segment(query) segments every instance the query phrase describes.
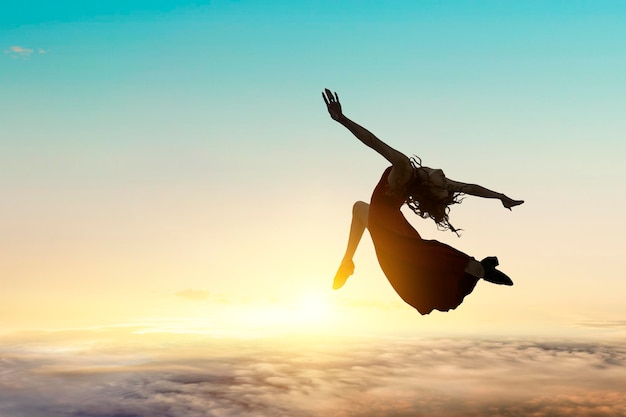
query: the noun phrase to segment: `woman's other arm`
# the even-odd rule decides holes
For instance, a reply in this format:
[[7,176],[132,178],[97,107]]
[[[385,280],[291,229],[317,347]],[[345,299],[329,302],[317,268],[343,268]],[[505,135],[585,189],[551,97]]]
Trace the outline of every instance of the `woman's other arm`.
[[524,200],[514,200],[504,194],[496,192],[476,184],[469,184],[447,179],[446,178],[447,186],[450,191],[472,195],[484,198],[499,199],[505,208],[511,210],[512,207],[523,204]]

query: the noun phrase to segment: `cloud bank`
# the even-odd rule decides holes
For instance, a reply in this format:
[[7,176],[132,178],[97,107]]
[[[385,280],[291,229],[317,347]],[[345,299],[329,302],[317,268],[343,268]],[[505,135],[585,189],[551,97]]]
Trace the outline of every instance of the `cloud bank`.
[[442,416],[446,417],[477,416],[626,416],[626,349],[623,344],[507,340],[405,339],[375,340],[310,340],[301,342],[284,340],[229,340],[207,339],[189,344],[142,346],[139,340],[122,347],[91,342],[76,350],[13,345],[0,349],[0,414],[4,417],[169,417],[308,416],[368,417]]

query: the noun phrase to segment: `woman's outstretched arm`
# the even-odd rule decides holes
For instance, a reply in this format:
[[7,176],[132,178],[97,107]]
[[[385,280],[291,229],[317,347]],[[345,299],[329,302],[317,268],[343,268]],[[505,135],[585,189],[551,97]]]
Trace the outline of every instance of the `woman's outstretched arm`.
[[351,120],[343,114],[341,106],[336,92],[333,94],[329,89],[325,89],[322,95],[327,106],[328,111],[332,119],[340,123],[351,132],[364,144],[377,152],[391,163],[393,167],[389,177],[389,184],[393,187],[400,187],[406,184],[410,179],[413,174],[413,169],[410,160],[407,156],[391,147],[379,139],[371,132],[365,128]]
[[463,193],[480,197],[485,198],[499,199],[505,208],[511,210],[512,207],[523,204],[524,200],[514,200],[504,194],[495,192],[477,184],[468,184],[448,179],[446,179],[447,184],[450,191]]

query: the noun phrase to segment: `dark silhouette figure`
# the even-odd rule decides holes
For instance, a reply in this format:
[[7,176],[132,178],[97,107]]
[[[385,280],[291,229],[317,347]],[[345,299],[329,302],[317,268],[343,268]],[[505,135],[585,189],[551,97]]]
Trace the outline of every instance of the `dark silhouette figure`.
[[380,266],[393,287],[403,300],[415,308],[422,314],[428,314],[434,309],[445,311],[456,308],[473,289],[480,278],[496,284],[513,285],[512,280],[496,268],[498,261],[496,257],[488,257],[480,261],[436,240],[424,240],[408,222],[400,210],[401,206],[406,203],[414,212],[422,217],[433,219],[440,228],[458,232],[449,222],[448,214],[450,205],[460,202],[459,196],[467,194],[485,198],[499,199],[505,208],[510,208],[524,203],[478,185],[459,182],[447,178],[442,170],[423,167],[418,159],[408,157],[384,143],[373,134],[344,115],[337,94],[327,89],[322,94],[331,118],[346,127],[363,143],[377,152],[393,165],[385,170],[380,181],[374,190],[369,204],[359,201],[355,203],[347,248],[340,266],[334,278],[333,289],[339,289],[354,272],[353,257],[365,228],[369,230]]

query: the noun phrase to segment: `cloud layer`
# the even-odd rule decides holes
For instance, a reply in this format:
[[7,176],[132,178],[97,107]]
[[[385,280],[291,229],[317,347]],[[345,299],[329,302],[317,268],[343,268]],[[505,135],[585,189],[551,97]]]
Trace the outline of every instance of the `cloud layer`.
[[152,343],[135,338],[122,345],[104,341],[74,344],[75,348],[45,347],[40,344],[12,344],[0,349],[0,414],[4,417],[149,417],[314,416],[362,417],[385,416],[568,416],[607,416],[626,415],[626,349],[623,344],[504,340],[430,339],[340,340],[234,340],[206,339],[172,344]]

